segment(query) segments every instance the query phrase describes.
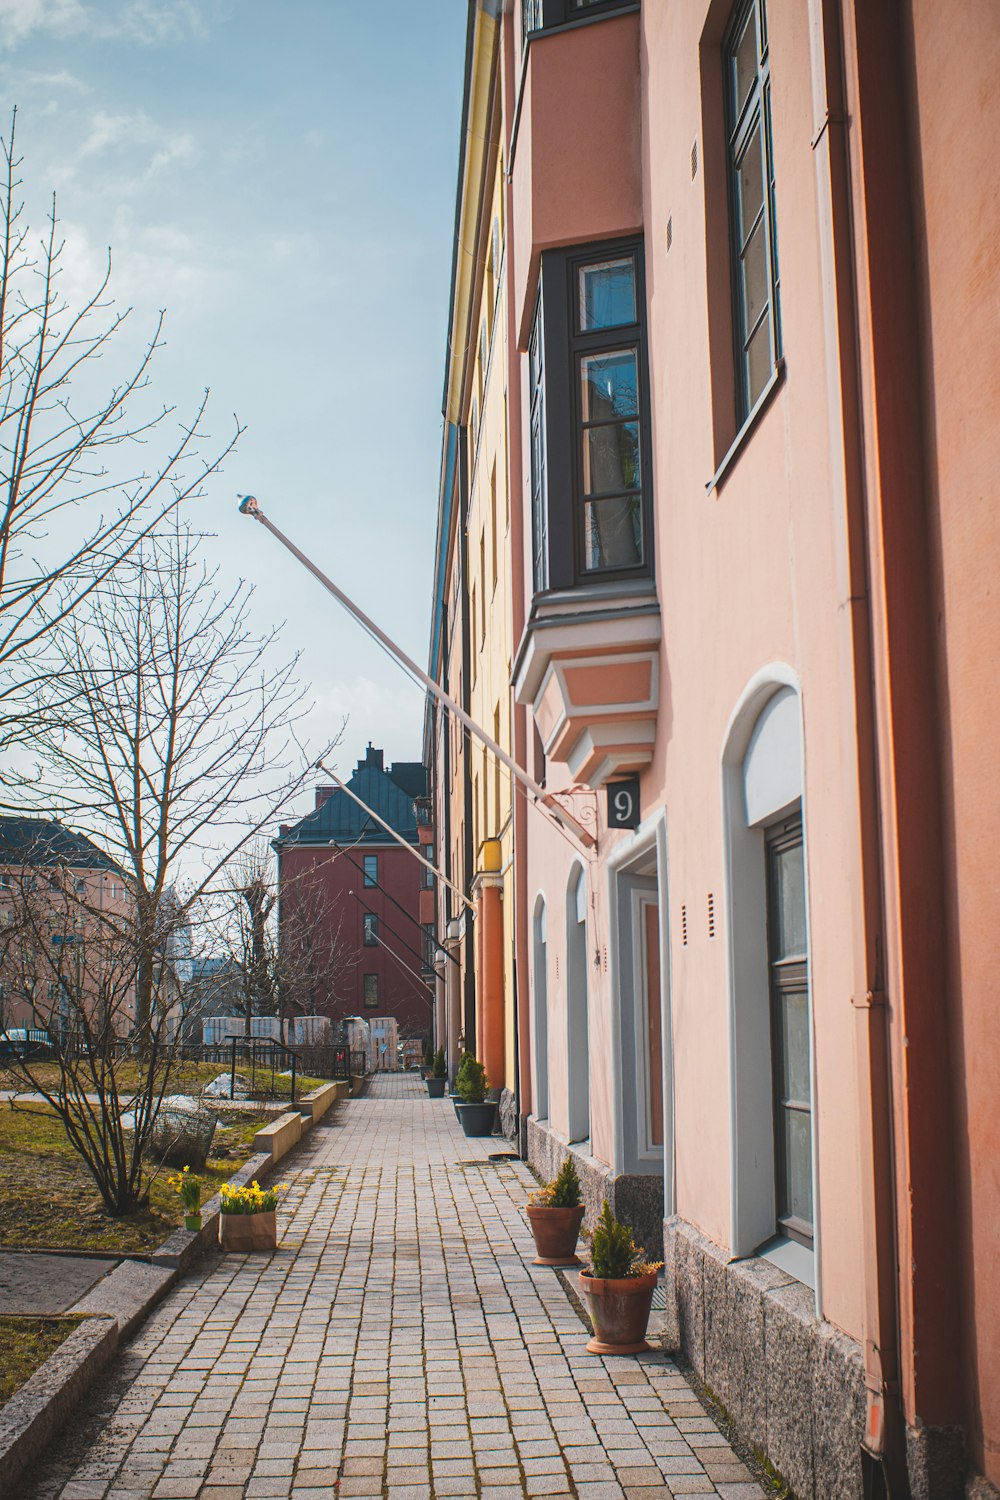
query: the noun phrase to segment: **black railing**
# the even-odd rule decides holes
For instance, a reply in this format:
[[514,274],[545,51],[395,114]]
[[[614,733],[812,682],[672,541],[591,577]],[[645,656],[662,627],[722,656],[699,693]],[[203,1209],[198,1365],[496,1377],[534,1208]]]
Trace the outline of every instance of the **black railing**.
[[231,1098],[235,1098],[237,1072],[248,1078],[249,1088],[240,1092],[252,1099],[288,1099],[291,1103],[295,1102],[297,1077],[300,1071],[298,1056],[292,1049],[271,1040],[254,1038],[232,1038],[230,1044]]
[[[364,1076],[367,1072],[367,1057],[365,1052],[351,1050],[345,1046],[337,1046],[314,1049],[315,1054],[319,1054],[316,1058],[316,1071],[319,1075],[335,1081],[342,1080],[349,1080],[352,1075]],[[311,1051],[310,1059],[315,1055]]]

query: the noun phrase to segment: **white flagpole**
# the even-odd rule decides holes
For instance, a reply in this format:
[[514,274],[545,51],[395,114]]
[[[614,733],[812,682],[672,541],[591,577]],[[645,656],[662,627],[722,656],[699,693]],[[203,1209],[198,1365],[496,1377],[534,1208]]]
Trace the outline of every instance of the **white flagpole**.
[[240,513],[259,520],[281,543],[360,624],[368,631],[440,702],[482,743],[489,749],[534,798],[546,810],[588,848],[596,846],[593,836],[539,784],[453,699],[394,642],[325,574],[287,537],[266,516],[255,497],[248,495],[240,499]]
[[446,886],[475,914],[475,906],[457,887],[384,820],[338,776],[320,760],[316,766],[357,804],[396,841]]

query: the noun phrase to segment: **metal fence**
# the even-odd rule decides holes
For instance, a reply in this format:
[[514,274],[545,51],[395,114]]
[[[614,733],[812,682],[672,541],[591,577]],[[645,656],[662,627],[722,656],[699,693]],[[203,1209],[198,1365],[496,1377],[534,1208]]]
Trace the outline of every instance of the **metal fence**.
[[248,1038],[232,1038],[228,1046],[231,1076],[230,1098],[237,1097],[236,1081],[238,1072],[248,1086],[239,1091],[247,1097],[257,1100],[289,1099],[290,1103],[295,1103],[297,1078],[301,1074],[297,1053],[281,1044],[266,1039]]

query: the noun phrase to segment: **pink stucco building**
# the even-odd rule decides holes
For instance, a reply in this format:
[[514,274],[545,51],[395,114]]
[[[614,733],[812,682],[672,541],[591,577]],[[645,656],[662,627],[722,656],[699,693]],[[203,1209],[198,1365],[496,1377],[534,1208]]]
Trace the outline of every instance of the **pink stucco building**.
[[[1000,24],[991,1],[645,0],[472,0],[465,114],[492,129],[504,182],[505,383],[512,742],[535,778],[589,833],[576,840],[540,806],[515,798],[513,855],[518,1110],[529,1161],[546,1176],[572,1151],[595,1213],[604,1195],[666,1259],[677,1341],[696,1371],[803,1500],[885,1493],[949,1500],[1000,1484],[1000,1052],[995,722],[1000,711],[1000,523],[993,494],[1000,449],[1000,189],[991,128],[1000,124]],[[616,790],[620,809],[635,828],[608,828]],[[445,442],[467,421],[456,404]]]

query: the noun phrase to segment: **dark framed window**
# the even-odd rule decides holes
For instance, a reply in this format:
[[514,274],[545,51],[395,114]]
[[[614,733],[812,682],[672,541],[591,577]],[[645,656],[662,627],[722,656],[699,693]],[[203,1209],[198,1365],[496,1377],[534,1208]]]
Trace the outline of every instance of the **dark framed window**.
[[650,423],[642,240],[604,242],[572,251],[549,251],[542,256],[540,303],[529,351],[532,410],[532,481],[535,588],[570,588],[616,575],[628,578],[650,574],[652,562],[652,505],[649,442]]
[[540,293],[529,343],[529,393],[531,460],[531,478],[533,545],[533,574],[535,591],[540,592],[548,587],[547,487],[546,480],[544,356],[544,346],[542,320],[542,302]]
[[780,294],[772,139],[770,70],[765,0],[739,0],[727,33],[723,49],[728,155],[738,419],[743,420],[748,416],[771,376],[781,355]]
[[379,1003],[379,975],[374,973],[368,973],[363,975],[363,1003],[366,1008],[376,1008]]
[[376,915],[371,913],[365,913],[363,919],[363,945],[373,947],[378,945],[378,919]]
[[771,1007],[771,1032],[775,1149],[776,1230],[811,1248],[813,1241],[812,1156],[812,1113],[808,985],[808,958],[803,837],[801,815],[770,829],[766,840],[768,945]]
[[367,887],[373,887],[378,885],[378,855],[365,855],[363,859],[363,884]]

